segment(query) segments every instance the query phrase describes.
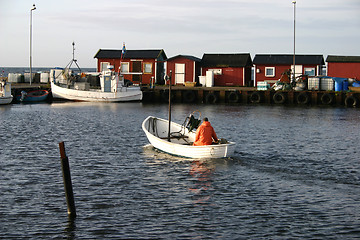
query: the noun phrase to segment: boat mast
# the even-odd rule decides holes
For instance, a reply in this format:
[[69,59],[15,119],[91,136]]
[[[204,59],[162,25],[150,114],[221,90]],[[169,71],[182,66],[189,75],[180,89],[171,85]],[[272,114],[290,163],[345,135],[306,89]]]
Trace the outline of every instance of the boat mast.
[[77,65],[77,60],[75,58],[75,53],[74,55],[75,49],[75,44],[73,41],[72,46],[73,46],[72,55],[73,56],[72,59],[65,68],[69,68],[70,69],[73,63],[75,63],[80,73],[81,73],[81,70],[78,64]]

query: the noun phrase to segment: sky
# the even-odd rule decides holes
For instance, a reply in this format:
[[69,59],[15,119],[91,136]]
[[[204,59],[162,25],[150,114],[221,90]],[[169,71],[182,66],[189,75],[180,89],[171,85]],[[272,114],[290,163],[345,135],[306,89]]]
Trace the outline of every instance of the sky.
[[36,4],[36,10],[32,11],[32,67],[65,67],[72,59],[72,43],[75,42],[75,59],[82,68],[96,68],[96,62],[94,57],[99,49],[121,49],[124,42],[128,50],[149,49],[163,49],[168,58],[181,54],[202,58],[204,53],[250,53],[253,59],[256,54],[294,54],[294,8],[295,10],[295,54],[322,54],[325,60],[328,55],[360,56],[360,0],[297,0],[295,5],[289,0],[121,0],[0,0],[0,67],[26,67],[30,65],[30,12],[32,5]]

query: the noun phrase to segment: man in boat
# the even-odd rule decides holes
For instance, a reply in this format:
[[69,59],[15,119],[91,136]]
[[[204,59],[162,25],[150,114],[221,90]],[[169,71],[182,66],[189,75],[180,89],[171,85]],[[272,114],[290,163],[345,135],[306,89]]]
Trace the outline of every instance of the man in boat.
[[218,139],[216,134],[207,117],[206,116],[203,120],[203,122],[199,127],[196,132],[195,140],[193,144],[195,146],[210,145],[214,142],[218,142]]

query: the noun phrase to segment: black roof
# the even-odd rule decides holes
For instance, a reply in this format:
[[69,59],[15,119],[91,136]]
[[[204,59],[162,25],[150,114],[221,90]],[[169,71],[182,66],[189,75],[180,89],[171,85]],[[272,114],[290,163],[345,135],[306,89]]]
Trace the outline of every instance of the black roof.
[[326,62],[360,62],[360,56],[341,56],[329,55],[326,60]]
[[[293,63],[293,55],[289,54],[256,54],[254,58],[253,63],[256,64],[275,64],[292,65]],[[325,65],[324,60],[322,55],[295,55],[295,64],[308,64]]]
[[192,60],[196,62],[200,62],[201,60],[201,59],[194,56],[188,55],[178,55],[167,59],[167,61],[172,60],[176,58],[184,58]]
[[205,67],[241,67],[252,66],[252,62],[251,57],[249,53],[239,53],[235,54],[204,54],[202,58],[201,65]]
[[[165,60],[167,58],[165,53],[163,49],[159,50],[126,50],[125,55],[123,58],[142,59],[156,59],[161,58]],[[121,56],[122,50],[121,50],[100,49],[99,50],[94,57],[95,58],[108,58],[112,59],[121,58]]]

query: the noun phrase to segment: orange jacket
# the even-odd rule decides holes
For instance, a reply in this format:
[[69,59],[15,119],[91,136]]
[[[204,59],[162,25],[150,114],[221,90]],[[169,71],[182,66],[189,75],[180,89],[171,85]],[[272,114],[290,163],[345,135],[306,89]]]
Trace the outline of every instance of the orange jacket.
[[216,134],[213,128],[210,123],[211,122],[205,121],[199,126],[199,127],[196,132],[195,140],[193,144],[194,146],[211,145],[214,138],[214,141],[218,141],[217,135]]

